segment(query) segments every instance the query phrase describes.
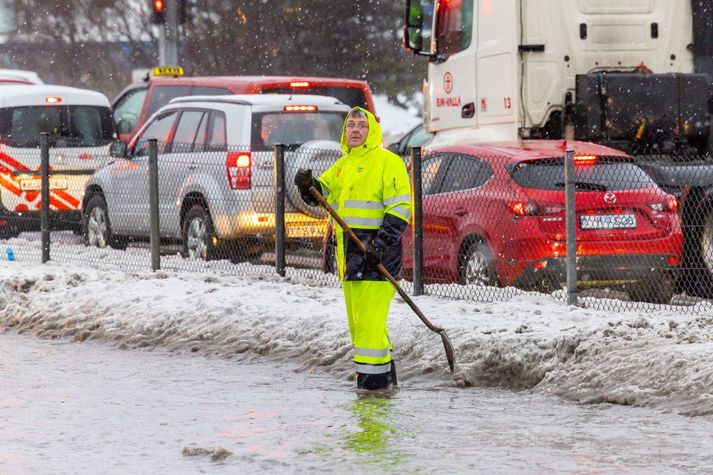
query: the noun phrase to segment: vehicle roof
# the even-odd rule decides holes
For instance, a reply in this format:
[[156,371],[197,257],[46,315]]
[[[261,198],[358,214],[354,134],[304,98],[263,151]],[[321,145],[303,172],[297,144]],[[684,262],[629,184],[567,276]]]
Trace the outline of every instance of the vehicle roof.
[[192,77],[154,77],[149,80],[158,84],[168,84],[172,83],[183,84],[199,84],[209,86],[221,86],[225,87],[236,86],[241,86],[249,84],[262,85],[280,86],[289,87],[291,82],[309,82],[316,86],[325,86],[329,85],[364,89],[368,89],[368,85],[366,81],[352,79],[323,77],[279,76],[196,76]]
[[100,92],[63,86],[49,85],[11,85],[4,86],[0,85],[0,107],[37,106],[42,106],[49,105],[45,100],[46,97],[59,97],[63,101],[58,105],[81,105],[102,106],[109,107],[109,102],[106,96]]
[[0,69],[0,83],[7,82],[14,83],[37,84],[43,84],[43,82],[40,78],[37,73],[33,71],[9,69]]
[[455,145],[442,145],[425,148],[427,152],[449,152],[471,154],[495,155],[504,157],[513,162],[518,162],[563,156],[566,150],[572,150],[577,154],[588,154],[604,156],[613,156],[634,158],[624,152],[608,147],[588,142],[557,140],[520,140],[518,141],[475,143],[463,143]]
[[200,96],[188,96],[176,98],[170,101],[169,105],[181,104],[208,103],[236,104],[247,105],[257,108],[268,110],[280,109],[285,106],[290,105],[313,105],[323,109],[325,108],[332,111],[348,111],[350,107],[333,97],[318,95],[265,94],[238,94],[240,95]]

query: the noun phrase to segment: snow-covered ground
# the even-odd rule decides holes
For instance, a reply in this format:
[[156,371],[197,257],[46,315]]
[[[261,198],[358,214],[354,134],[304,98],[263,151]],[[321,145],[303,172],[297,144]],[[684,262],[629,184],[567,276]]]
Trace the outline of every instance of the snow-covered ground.
[[[656,312],[615,312],[569,307],[551,297],[517,292],[508,301],[489,303],[444,300],[423,295],[414,299],[433,323],[446,328],[456,350],[456,373],[449,373],[440,337],[426,329],[403,301],[395,298],[390,315],[390,330],[402,383],[426,380],[438,386],[489,386],[531,390],[536,393],[557,395],[568,400],[613,403],[662,408],[683,414],[704,415],[713,413],[713,306],[708,302],[699,303],[693,312],[682,314],[669,307]],[[155,347],[229,357],[238,353],[265,357],[277,362],[284,361],[346,381],[353,377],[352,352],[348,336],[341,293],[333,284],[318,286],[319,278],[303,274],[282,278],[268,271],[242,276],[229,275],[207,265],[192,272],[123,270],[111,264],[113,256],[128,257],[121,251],[104,251],[101,270],[84,264],[76,246],[66,248],[77,257],[73,264],[50,263],[42,265],[15,239],[17,262],[0,261],[0,327],[29,331],[41,337],[101,341],[123,348]],[[70,263],[60,246],[54,246],[53,257]]]

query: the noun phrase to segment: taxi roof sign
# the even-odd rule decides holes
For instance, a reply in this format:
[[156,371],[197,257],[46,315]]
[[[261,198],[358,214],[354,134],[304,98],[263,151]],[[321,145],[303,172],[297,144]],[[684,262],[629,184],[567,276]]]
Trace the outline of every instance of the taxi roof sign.
[[152,69],[152,76],[157,77],[165,76],[179,77],[183,76],[184,72],[182,67],[176,66],[160,66]]

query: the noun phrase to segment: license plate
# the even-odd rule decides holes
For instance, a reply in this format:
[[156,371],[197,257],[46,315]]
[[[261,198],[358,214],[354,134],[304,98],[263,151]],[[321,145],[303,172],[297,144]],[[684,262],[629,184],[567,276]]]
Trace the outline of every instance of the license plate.
[[615,215],[586,215],[580,216],[580,224],[582,229],[627,229],[636,228],[637,224],[636,217],[634,214],[619,214]]
[[323,237],[326,232],[326,223],[316,223],[307,225],[301,224],[294,224],[286,223],[286,235],[290,238],[310,238]]
[[[20,180],[20,187],[22,191],[40,191],[42,187],[41,186],[41,178],[30,178]],[[50,177],[49,181],[50,189],[53,190],[63,190],[67,189],[67,179],[59,177]]]

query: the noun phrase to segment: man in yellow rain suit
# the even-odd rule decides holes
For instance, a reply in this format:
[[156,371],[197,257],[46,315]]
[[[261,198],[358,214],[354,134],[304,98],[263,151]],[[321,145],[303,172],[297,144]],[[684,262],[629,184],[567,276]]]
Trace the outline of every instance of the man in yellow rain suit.
[[335,224],[338,270],[344,293],[350,334],[354,348],[357,388],[371,390],[384,389],[396,384],[396,375],[386,323],[389,309],[395,290],[375,268],[379,262],[398,280],[402,266],[401,237],[410,222],[412,209],[409,177],[403,159],[382,147],[381,127],[371,113],[357,106],[347,114],[341,139],[343,156],[318,179],[313,178],[310,170],[300,169],[294,177],[304,202],[313,205],[319,204],[309,193],[309,186],[315,186],[366,246],[368,252],[362,253],[339,226]]

